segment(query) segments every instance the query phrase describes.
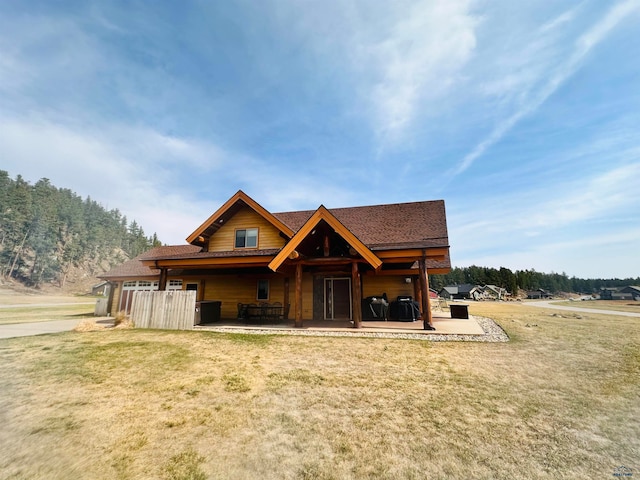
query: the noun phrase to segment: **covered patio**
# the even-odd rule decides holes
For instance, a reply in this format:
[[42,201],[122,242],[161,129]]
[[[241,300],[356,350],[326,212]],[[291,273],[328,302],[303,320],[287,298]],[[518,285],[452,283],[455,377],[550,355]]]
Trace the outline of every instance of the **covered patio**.
[[467,319],[451,318],[450,311],[433,311],[432,320],[435,330],[425,330],[422,321],[405,322],[399,321],[362,321],[360,329],[354,329],[353,321],[345,320],[304,320],[304,326],[296,328],[293,319],[276,322],[249,323],[238,319],[221,319],[219,322],[197,325],[193,329],[224,332],[267,333],[307,332],[321,334],[339,333],[346,334],[369,334],[367,336],[386,336],[421,335],[451,335],[455,336],[464,335],[475,336],[487,334],[482,321],[472,315]]

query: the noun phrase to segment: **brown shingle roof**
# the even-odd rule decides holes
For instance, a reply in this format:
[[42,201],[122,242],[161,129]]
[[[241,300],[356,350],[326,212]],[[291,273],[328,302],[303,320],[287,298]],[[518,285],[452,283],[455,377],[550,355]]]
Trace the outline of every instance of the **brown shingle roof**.
[[203,249],[199,246],[191,245],[166,245],[153,248],[150,250],[136,257],[136,259],[141,260],[152,258],[162,258],[166,256],[180,255],[185,254],[191,254],[199,252]]
[[[327,209],[363,243],[372,250],[433,247],[448,247],[448,238],[444,200]],[[109,279],[158,275],[159,271],[142,265],[141,260],[154,259],[206,258],[251,255],[270,255],[275,256],[279,249],[218,252],[203,252],[201,247],[193,245],[177,245],[156,247],[98,277]],[[296,233],[316,211],[292,211],[272,214],[278,219]],[[443,261],[429,260],[428,268],[450,268],[450,261],[447,255]]]
[[[400,248],[412,248],[448,246],[448,238],[444,200],[430,201],[329,209],[328,210],[363,243],[373,250]],[[292,212],[275,213],[274,215],[296,232],[312,215],[314,211],[296,211]]]
[[155,258],[164,255],[192,255],[200,251],[202,248],[191,245],[178,245],[176,246],[164,246],[156,247],[122,264],[99,276],[98,278],[110,280],[121,278],[132,277],[159,276],[159,270],[150,268],[142,264],[141,260],[149,258]]
[[257,250],[251,249],[243,250],[239,250],[218,252],[216,251],[212,252],[200,251],[193,253],[165,254],[167,255],[154,255],[147,258],[156,259],[183,259],[212,258],[238,257],[249,256],[275,256],[279,251],[279,249],[265,249]]

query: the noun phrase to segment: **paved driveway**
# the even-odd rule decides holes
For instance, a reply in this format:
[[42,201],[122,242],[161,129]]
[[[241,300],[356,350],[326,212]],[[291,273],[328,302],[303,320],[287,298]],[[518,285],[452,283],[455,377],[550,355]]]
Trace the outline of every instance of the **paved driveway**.
[[73,330],[73,328],[82,320],[63,320],[14,324],[0,325],[0,338],[9,338],[54,333]]
[[[72,320],[61,320],[37,322],[0,325],[0,339],[28,336],[56,333],[73,330],[83,319],[74,319]],[[97,317],[95,320],[99,323],[106,323],[113,324],[112,319],[105,317]]]
[[609,310],[604,310],[598,309],[556,305],[552,302],[546,301],[538,301],[534,302],[528,302],[523,305],[560,310],[576,312],[596,314],[597,313],[601,314],[622,316],[635,317],[640,317],[640,313]]

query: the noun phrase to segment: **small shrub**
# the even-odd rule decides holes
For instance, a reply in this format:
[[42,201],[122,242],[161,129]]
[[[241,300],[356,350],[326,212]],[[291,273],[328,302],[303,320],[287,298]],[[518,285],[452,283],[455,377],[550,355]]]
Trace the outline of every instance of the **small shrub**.
[[127,320],[127,316],[126,312],[122,311],[118,311],[115,316],[114,319],[114,325],[117,326],[121,324],[126,320]]
[[88,332],[100,330],[106,328],[102,325],[97,324],[95,320],[86,319],[80,322],[74,329],[74,331],[79,332]]
[[124,311],[118,311],[114,319],[114,327],[117,328],[133,328],[134,326],[133,322],[131,320]]

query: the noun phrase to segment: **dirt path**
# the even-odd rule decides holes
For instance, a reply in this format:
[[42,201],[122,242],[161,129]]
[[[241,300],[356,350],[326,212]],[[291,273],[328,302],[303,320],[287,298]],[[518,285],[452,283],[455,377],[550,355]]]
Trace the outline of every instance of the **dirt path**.
[[554,303],[549,301],[537,301],[535,302],[527,302],[525,306],[531,306],[535,307],[552,309],[576,312],[583,313],[589,313],[593,314],[597,313],[601,314],[622,316],[633,317],[640,317],[640,313],[628,312],[609,310],[605,310],[589,308],[574,307],[566,306],[554,305]]

